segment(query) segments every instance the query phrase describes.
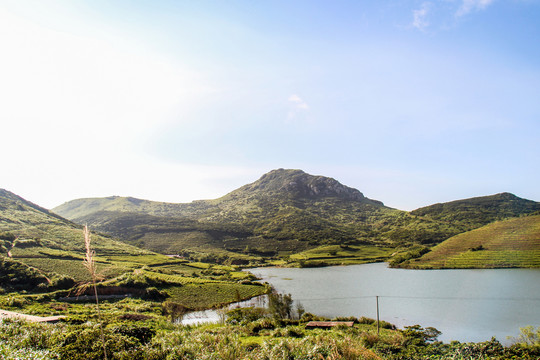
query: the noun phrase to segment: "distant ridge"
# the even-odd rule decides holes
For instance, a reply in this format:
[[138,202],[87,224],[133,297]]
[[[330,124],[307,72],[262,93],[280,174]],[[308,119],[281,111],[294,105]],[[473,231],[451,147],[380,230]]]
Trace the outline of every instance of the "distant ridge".
[[114,211],[140,213],[158,216],[184,216],[189,217],[203,213],[210,207],[218,205],[229,208],[229,202],[234,206],[239,202],[249,201],[258,198],[273,198],[285,201],[296,200],[313,200],[327,198],[333,198],[354,201],[377,206],[385,206],[382,202],[366,198],[359,190],[343,185],[336,180],[328,177],[310,175],[301,170],[276,169],[269,172],[253,183],[245,185],[220,198],[213,200],[197,200],[190,203],[176,203],[160,202],[127,197],[113,196],[102,198],[87,198],[72,200],[54,208],[54,212],[76,222],[95,212],[106,211]]
[[131,244],[162,253],[216,252],[224,256],[235,254],[247,254],[266,257],[297,253],[323,246],[336,245],[345,246],[365,244],[390,247],[410,246],[406,244],[434,245],[456,235],[479,227],[496,220],[528,214],[540,210],[540,204],[506,193],[433,205],[408,212],[386,207],[382,202],[368,198],[358,190],[344,185],[332,178],[311,175],[297,169],[275,169],[263,175],[253,183],[247,184],[217,199],[194,201],[190,203],[178,204],[137,199],[129,197],[110,197],[72,200],[52,210],[78,223],[88,223],[94,228],[122,239]]
[[486,225],[496,220],[500,220],[506,218],[519,216],[523,214],[530,214],[540,210],[540,203],[533,201],[520,198],[508,192],[498,194],[453,201],[445,203],[440,203],[425,207],[420,208],[411,212],[412,215],[423,216],[434,220],[446,222],[461,223],[474,228]]

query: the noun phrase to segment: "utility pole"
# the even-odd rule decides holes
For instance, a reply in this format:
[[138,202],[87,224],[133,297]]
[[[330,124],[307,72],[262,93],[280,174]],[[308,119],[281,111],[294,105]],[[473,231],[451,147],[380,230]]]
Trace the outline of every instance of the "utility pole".
[[377,335],[379,335],[379,303],[378,298],[380,297],[376,296],[376,303],[377,319]]

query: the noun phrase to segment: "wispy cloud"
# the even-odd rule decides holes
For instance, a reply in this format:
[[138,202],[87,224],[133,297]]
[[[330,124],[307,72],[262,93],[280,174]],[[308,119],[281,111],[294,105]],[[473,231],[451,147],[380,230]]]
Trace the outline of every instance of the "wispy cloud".
[[309,105],[301,98],[298,95],[294,94],[290,96],[289,96],[288,100],[289,106],[289,110],[287,118],[290,120],[296,119],[298,116],[304,113],[309,110]]
[[427,19],[430,10],[432,5],[432,3],[428,2],[424,2],[419,9],[413,10],[413,21],[412,26],[420,30],[424,30],[425,29],[430,25],[428,20]]
[[305,109],[305,110],[309,109],[309,108],[308,104],[297,95],[296,94],[292,94],[288,99],[290,103],[294,105],[295,108],[300,109]]
[[462,0],[461,6],[457,9],[456,16],[460,17],[466,15],[471,12],[476,11],[483,10],[485,9],[495,1],[493,0]]

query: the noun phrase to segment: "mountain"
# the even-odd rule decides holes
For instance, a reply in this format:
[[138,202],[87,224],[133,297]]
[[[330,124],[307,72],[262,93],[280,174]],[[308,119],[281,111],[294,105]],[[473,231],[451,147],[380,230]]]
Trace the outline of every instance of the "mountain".
[[419,268],[491,268],[518,267],[522,268],[531,267],[540,267],[540,215],[531,215],[497,221],[477,229],[457,235],[432,248],[431,251],[419,258],[400,264],[400,267]]
[[187,249],[205,252],[209,249],[218,249],[222,252],[242,253],[248,247],[250,254],[270,256],[283,251],[294,252],[301,251],[323,242],[343,242],[357,240],[359,229],[354,223],[362,216],[396,211],[385,207],[381,202],[366,198],[360,191],[343,185],[337,181],[326,177],[309,175],[302,171],[278,169],[270,172],[251,184],[246,185],[218,199],[197,201],[187,204],[174,204],[119,197],[74,200],[55,208],[55,212],[80,223],[88,223],[94,228],[122,238],[130,243],[164,253],[178,253]]
[[[53,209],[55,213],[75,221],[82,219],[89,215],[99,211],[139,213],[156,216],[179,217],[197,217],[201,216],[208,218],[223,216],[223,211],[232,211],[237,214],[248,213],[253,208],[258,207],[251,203],[266,199],[274,199],[284,203],[312,201],[319,199],[336,199],[347,200],[378,207],[383,206],[382,202],[368,199],[358,190],[343,185],[331,178],[320,176],[312,176],[300,170],[292,170],[278,169],[265,174],[254,183],[243,186],[221,198],[214,200],[201,200],[186,204],[180,204],[143,200],[130,197],[113,196],[104,198],[92,198],[72,200]],[[220,216],[214,214],[218,207],[221,211]]]
[[[484,197],[482,201],[469,199],[460,201],[471,205],[464,216],[457,216],[464,206],[442,204],[416,210],[411,213],[386,207],[382,202],[365,197],[359,190],[348,187],[331,178],[311,175],[299,170],[276,169],[265,174],[259,179],[215,200],[202,200],[184,204],[157,202],[126,197],[113,197],[72,200],[52,210],[57,213],[78,223],[87,223],[97,230],[116,236],[131,244],[163,253],[205,253],[212,252],[218,256],[242,255],[260,257],[284,256],[327,245],[352,246],[356,245],[397,246],[414,243],[429,245],[437,244],[454,235],[482,226],[484,222],[536,211],[538,203],[513,196],[500,196]],[[447,219],[455,214],[455,219]]]

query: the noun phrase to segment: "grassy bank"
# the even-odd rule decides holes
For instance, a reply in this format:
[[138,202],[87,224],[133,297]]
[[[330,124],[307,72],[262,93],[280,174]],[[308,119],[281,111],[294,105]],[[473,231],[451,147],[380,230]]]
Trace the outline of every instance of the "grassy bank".
[[[306,328],[306,322],[317,318],[310,314],[304,314],[300,320],[281,319],[256,309],[234,310],[227,314],[225,323],[196,326],[175,325],[165,316],[159,303],[126,299],[120,301],[103,303],[105,351],[101,345],[96,317],[92,305],[78,304],[68,306],[71,314],[63,322],[55,324],[40,324],[6,320],[0,321],[0,355],[4,359],[28,360],[32,359],[49,360],[94,360],[102,359],[106,350],[109,359],[169,360],[176,359],[345,359],[474,359],[536,359],[540,354],[539,332],[532,329],[532,342],[525,336],[517,340],[515,345],[504,347],[495,339],[480,343],[455,343],[445,344],[435,341],[439,333],[436,329],[414,326],[401,330],[393,329],[390,324],[385,323],[379,334],[373,320],[364,318],[346,318],[355,322],[353,327],[340,326],[327,330]],[[49,307],[59,312],[64,305],[52,302],[35,305],[35,309]],[[24,310],[32,310],[31,305]]]
[[398,266],[422,269],[437,268],[540,268],[540,215],[535,215],[499,221],[472,231],[457,235],[432,248],[429,252],[418,258],[403,262]]

